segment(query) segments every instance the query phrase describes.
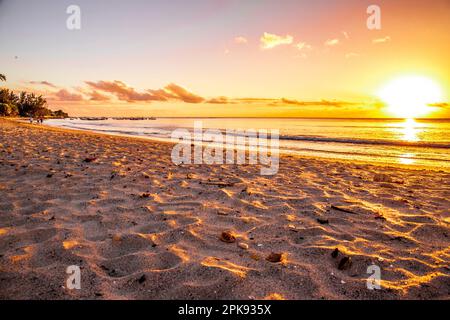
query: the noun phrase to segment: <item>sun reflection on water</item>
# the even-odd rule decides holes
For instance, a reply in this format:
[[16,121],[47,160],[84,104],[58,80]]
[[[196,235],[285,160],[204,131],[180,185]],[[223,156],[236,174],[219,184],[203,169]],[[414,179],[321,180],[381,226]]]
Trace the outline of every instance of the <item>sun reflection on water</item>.
[[416,161],[415,160],[413,157],[416,155],[412,153],[405,153],[400,156],[399,159],[398,159],[401,164],[412,164]]
[[[420,141],[419,135],[422,130],[419,123],[417,123],[414,119],[410,118],[404,121],[401,125],[402,126],[399,130],[401,140],[408,142],[415,142]],[[399,163],[408,165],[409,164],[413,164],[415,161],[414,156],[415,158],[415,153],[405,153],[398,157]]]
[[400,130],[400,131],[402,135],[402,140],[411,142],[415,142],[420,140],[418,136],[421,130],[420,129],[417,122],[413,119],[405,119],[404,123],[402,123],[402,127],[403,126]]

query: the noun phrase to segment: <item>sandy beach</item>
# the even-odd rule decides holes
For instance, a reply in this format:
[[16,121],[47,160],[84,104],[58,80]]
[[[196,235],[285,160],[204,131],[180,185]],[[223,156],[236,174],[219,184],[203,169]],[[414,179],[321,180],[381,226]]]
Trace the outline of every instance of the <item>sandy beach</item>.
[[[278,175],[261,177],[258,165],[174,165],[170,159],[172,144],[140,139],[96,134],[0,120],[0,299],[450,299],[450,172],[441,171],[282,156]],[[66,289],[66,268],[71,265],[81,266],[81,290]],[[382,289],[367,290],[367,269],[372,263],[380,267]]]

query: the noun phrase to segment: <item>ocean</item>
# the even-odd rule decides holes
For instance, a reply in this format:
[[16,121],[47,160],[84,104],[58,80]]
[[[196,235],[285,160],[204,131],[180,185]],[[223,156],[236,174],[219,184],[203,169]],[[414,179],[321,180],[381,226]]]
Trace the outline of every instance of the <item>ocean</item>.
[[161,118],[154,120],[116,120],[112,119],[96,120],[67,119],[63,120],[54,119],[45,121],[46,125],[110,134],[143,137],[158,140],[169,141],[173,130],[180,128],[192,130],[195,121],[201,121],[204,129],[214,128],[223,131],[227,129],[256,129],[279,130],[279,144],[281,153],[290,153],[309,156],[338,159],[356,160],[372,163],[394,164],[408,166],[431,167],[437,169],[450,170],[450,120],[376,119],[312,119],[288,118]]

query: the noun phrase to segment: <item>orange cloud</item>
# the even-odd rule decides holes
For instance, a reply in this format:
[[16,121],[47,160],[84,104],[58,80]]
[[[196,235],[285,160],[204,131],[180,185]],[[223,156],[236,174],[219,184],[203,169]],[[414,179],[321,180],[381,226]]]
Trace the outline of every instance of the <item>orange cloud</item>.
[[222,96],[220,97],[218,97],[210,99],[206,101],[205,102],[205,103],[216,104],[229,104],[234,103],[226,97]]
[[358,57],[359,55],[359,54],[352,52],[348,53],[344,56],[347,58],[347,59],[355,57]]
[[312,46],[311,45],[306,43],[307,42],[300,42],[295,45],[295,46],[298,50],[302,51],[303,50],[311,50],[312,48]]
[[334,46],[339,44],[340,43],[339,39],[330,39],[324,42],[325,46]]
[[35,85],[39,85],[48,86],[53,88],[57,88],[57,86],[47,81],[30,81],[27,83]]
[[170,93],[171,94],[176,98],[184,102],[189,103],[200,103],[204,101],[205,99],[197,95],[190,92],[184,88],[175,84],[172,83],[165,87],[165,91]]
[[112,99],[106,95],[102,94],[95,90],[90,93],[89,93],[91,102],[92,101],[108,101]]
[[58,100],[63,101],[83,101],[84,99],[82,95],[81,94],[73,93],[72,93],[65,89],[62,89],[53,94]]
[[351,102],[345,101],[333,101],[324,100],[318,101],[303,101],[293,100],[282,98],[280,102],[283,104],[293,105],[300,106],[325,106],[338,107],[342,107],[352,105],[358,105],[358,103]]
[[117,80],[113,81],[100,81],[96,82],[86,81],[85,83],[93,89],[109,93],[115,95],[120,101],[135,102],[143,102],[177,100],[189,103],[199,103],[204,101],[205,99],[193,93],[178,85],[171,83],[164,88],[155,90],[151,89],[146,90],[146,92],[140,92],[120,81]]
[[428,104],[428,106],[433,107],[444,108],[448,108],[450,107],[449,103],[443,102],[441,103],[432,103]]
[[261,48],[264,49],[271,49],[278,46],[283,45],[292,44],[292,43],[294,39],[291,35],[280,36],[275,34],[271,34],[266,32],[264,32],[260,39],[261,43]]
[[371,41],[375,44],[383,43],[387,42],[391,40],[390,36],[384,36],[386,37],[375,39],[374,39]]
[[239,37],[235,37],[234,41],[236,42],[234,43],[241,44],[247,44],[248,42],[247,38],[246,38],[242,36],[237,36]]
[[107,81],[100,81],[96,82],[86,81],[86,85],[87,84],[94,89],[110,93],[116,95],[119,100],[130,102],[143,101],[166,101],[158,98],[150,93],[142,93],[138,92],[133,88],[128,86],[121,81],[116,80],[111,82]]

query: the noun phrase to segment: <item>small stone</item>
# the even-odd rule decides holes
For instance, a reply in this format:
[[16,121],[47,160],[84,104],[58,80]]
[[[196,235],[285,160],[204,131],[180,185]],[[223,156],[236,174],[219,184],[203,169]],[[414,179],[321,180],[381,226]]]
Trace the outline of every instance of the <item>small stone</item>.
[[284,260],[285,256],[285,254],[281,253],[273,253],[273,252],[267,256],[266,260],[270,262],[275,263],[282,262]]
[[245,250],[247,250],[249,247],[249,245],[245,243],[241,242],[238,244],[239,247]]
[[350,268],[352,264],[352,261],[350,257],[346,256],[340,260],[340,261],[338,265],[338,269],[340,270],[344,270]]
[[98,159],[95,157],[89,157],[87,158],[86,159],[85,157],[84,162],[89,163],[96,161]]
[[47,173],[47,178],[51,178],[53,175],[53,173],[49,173],[48,175]]
[[230,231],[225,231],[221,233],[220,240],[227,243],[232,243],[236,241],[236,239],[232,232]]
[[142,193],[140,197],[143,198],[149,198],[150,197],[150,193],[143,193],[143,195]]
[[331,254],[331,255],[333,258],[337,258],[337,257],[339,253],[339,249],[337,248],[335,248]]
[[345,284],[347,283],[343,280],[341,280],[341,284]]
[[329,224],[329,220],[328,219],[318,218],[317,221],[321,224]]
[[146,281],[146,275],[145,274],[141,276],[138,280],[139,283],[141,284]]
[[373,181],[378,182],[385,182],[390,183],[392,182],[392,178],[386,174],[378,173],[379,174],[375,174],[373,178]]

